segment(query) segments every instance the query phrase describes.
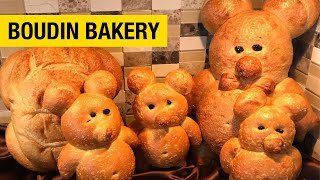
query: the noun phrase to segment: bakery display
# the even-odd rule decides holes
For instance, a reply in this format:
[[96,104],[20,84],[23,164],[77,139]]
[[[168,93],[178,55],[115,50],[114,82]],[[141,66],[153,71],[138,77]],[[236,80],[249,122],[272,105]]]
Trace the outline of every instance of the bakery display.
[[[7,108],[12,112],[11,121],[6,130],[6,140],[9,151],[18,162],[25,167],[33,171],[44,172],[57,169],[57,158],[62,148],[66,143],[61,131],[60,118],[80,94],[86,91],[94,92],[92,88],[109,96],[109,92],[104,90],[104,86],[110,86],[104,82],[109,82],[110,79],[98,78],[103,76],[103,72],[96,73],[94,77],[90,76],[85,83],[86,78],[91,74],[97,71],[102,70],[107,71],[113,74],[116,82],[112,90],[116,90],[111,96],[115,96],[121,87],[122,72],[120,66],[117,62],[109,53],[102,49],[98,48],[33,48],[17,52],[10,56],[1,67],[0,76],[0,90],[1,96]],[[91,80],[93,77],[96,81]]]
[[186,157],[189,150],[190,144],[195,146],[201,144],[202,140],[200,129],[197,123],[187,116],[188,108],[188,104],[185,96],[190,93],[193,85],[192,76],[184,70],[180,69],[169,73],[165,79],[165,83],[156,83],[156,78],[152,71],[145,68],[136,68],[129,73],[127,80],[128,88],[137,95],[134,100],[133,105],[133,113],[135,118],[135,122],[141,125],[141,128],[136,128],[140,143],[136,155],[137,161],[143,161],[141,162],[137,162],[137,168],[143,169],[147,169],[149,165],[159,168],[166,168],[182,166],[186,164]]
[[63,179],[69,179],[75,174],[76,179],[82,180],[93,179],[117,179],[122,180],[131,179],[135,169],[135,159],[134,154],[130,146],[135,147],[138,145],[138,139],[135,133],[130,129],[124,126],[118,108],[112,100],[100,94],[94,93],[84,93],[79,96],[63,115],[61,118],[61,128],[64,136],[68,143],[62,150],[58,159],[58,167],[60,174]]
[[[215,33],[210,45],[209,57],[210,69],[204,70],[197,74],[194,78],[195,85],[192,91],[193,99],[190,103],[192,103],[196,110],[196,114],[202,133],[204,139],[213,152],[219,153],[223,144],[231,138],[238,136],[241,121],[245,120],[241,116],[246,114],[246,109],[252,103],[260,103],[259,99],[255,99],[248,95],[244,95],[246,90],[255,87],[262,90],[270,100],[287,93],[295,93],[303,96],[307,102],[307,100],[300,86],[293,80],[288,77],[288,72],[292,62],[293,50],[291,40],[309,29],[316,21],[319,16],[320,4],[318,0],[308,0],[298,1],[284,0],[280,1],[266,0],[262,10],[252,10],[251,5],[251,1],[244,1],[228,0],[224,1],[214,0],[209,0],[203,7],[201,15],[204,26],[210,31]],[[300,121],[296,123],[296,140],[301,142],[304,138],[306,133],[319,125],[319,120],[308,103],[308,111],[306,116]],[[240,98],[248,100],[249,105],[237,99]],[[269,100],[262,105],[270,105]],[[262,92],[258,91],[250,94],[258,94]]]
[[[312,179],[320,177],[319,162],[308,156],[315,142],[310,142],[311,131],[319,127],[320,123],[300,85],[288,76],[293,57],[292,39],[301,35],[310,29],[320,15],[320,0],[264,0],[264,6],[259,10],[254,10],[251,0],[205,0],[201,12],[201,18],[204,26],[213,36],[208,53],[210,68],[203,70],[193,77],[183,69],[174,70],[162,78],[164,68],[186,67],[192,72],[197,70],[202,63],[197,60],[205,57],[205,50],[199,50],[201,43],[186,47],[190,40],[206,42],[206,34],[196,19],[186,12],[182,12],[180,35],[180,47],[177,52],[163,53],[163,49],[152,49],[146,60],[143,54],[132,49],[111,48],[113,55],[119,55],[119,60],[123,60],[125,78],[118,62],[108,52],[101,48],[31,48],[12,54],[0,68],[0,94],[5,105],[12,112],[11,123],[0,125],[0,179],[71,179],[229,179]],[[182,1],[181,8],[168,14],[172,15],[171,21],[175,21],[181,9],[195,8],[199,9],[200,2],[188,3]],[[180,63],[170,66],[154,66],[155,63],[174,63],[178,56]],[[133,66],[148,65],[151,57],[151,68],[155,73],[146,68],[138,67],[127,73]],[[307,90],[314,91],[314,86],[308,81]],[[186,23],[186,15],[194,20],[194,23]],[[121,89],[124,79],[127,86]],[[317,149],[312,156],[316,157]],[[10,51],[4,50],[4,55]],[[122,122],[122,117],[128,118]]]
[[[255,180],[270,179],[284,179],[293,180],[297,178],[301,170],[302,162],[302,158],[300,152],[292,146],[295,134],[295,126],[294,121],[298,121],[302,119],[307,112],[307,104],[302,96],[288,93],[278,97],[273,101],[271,105],[260,107],[260,104],[251,104],[251,107],[247,109],[244,121],[241,123],[238,138],[231,138],[224,144],[221,150],[220,157],[221,166],[226,173],[230,174],[229,179],[238,180],[257,179]],[[256,107],[253,106],[257,106],[258,110],[256,112]]]

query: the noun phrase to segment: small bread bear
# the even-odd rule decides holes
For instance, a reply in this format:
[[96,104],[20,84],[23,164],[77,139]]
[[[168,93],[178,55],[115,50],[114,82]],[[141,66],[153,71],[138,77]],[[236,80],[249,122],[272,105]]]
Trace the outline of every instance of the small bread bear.
[[189,150],[190,145],[201,145],[202,139],[200,129],[197,123],[187,116],[188,108],[188,104],[185,95],[190,93],[193,85],[192,76],[184,70],[180,69],[169,73],[165,79],[165,83],[156,83],[156,78],[153,72],[144,68],[135,68],[128,76],[127,83],[130,90],[137,95],[133,103],[133,111],[135,119],[142,127],[138,134],[141,153],[146,160],[146,162],[154,167],[163,168],[176,167],[185,165],[186,161],[186,156]]
[[[223,144],[229,139],[238,135],[241,120],[234,116],[234,105],[239,95],[245,90],[252,87],[261,87],[269,97],[276,98],[279,94],[290,93],[296,93],[305,97],[302,90],[297,83],[288,77],[288,72],[292,62],[293,50],[291,40],[308,30],[316,21],[319,16],[320,4],[318,0],[266,0],[262,10],[252,10],[251,0],[209,0],[203,7],[201,14],[203,24],[209,31],[215,33],[210,45],[209,57],[210,69],[204,70],[197,74],[194,78],[195,85],[192,91],[192,103],[196,109],[197,121],[199,122],[203,137],[207,144],[218,154]],[[308,102],[308,113],[302,121],[296,122],[296,141],[303,141],[306,133],[319,125],[319,120]]]
[[[92,179],[124,179],[131,179],[135,168],[135,159],[134,154],[130,146],[135,147],[138,145],[138,138],[132,130],[124,126],[118,109],[112,99],[115,94],[116,81],[112,74],[105,72],[91,75],[86,82],[90,85],[91,80],[103,78],[106,79],[114,79],[108,83],[110,88],[86,88],[86,83],[84,86],[89,93],[85,93],[80,95],[63,115],[61,119],[61,124],[62,132],[68,143],[62,150],[58,159],[58,168],[61,175],[64,179],[70,179],[75,173],[77,179],[83,180]],[[103,96],[96,91],[103,92]],[[104,96],[106,93],[108,97]]]
[[299,121],[306,115],[308,107],[306,102],[302,96],[295,94],[285,94],[275,99],[272,104],[261,108],[260,105],[252,105],[247,110],[245,114],[247,115],[246,119],[241,123],[238,138],[233,138],[227,141],[223,146],[220,155],[220,161],[223,169],[226,173],[230,174],[229,179],[236,180],[248,180],[252,179],[257,180],[265,180],[263,179],[277,180],[282,179],[293,180],[297,178],[301,170],[302,160],[300,152],[292,146],[295,134],[295,126],[294,121]]
[[110,72],[116,77],[115,95],[121,88],[122,71],[119,64],[111,54],[101,48],[32,48],[17,52],[10,56],[1,67],[0,76],[0,93],[5,105],[12,113],[10,122],[6,130],[6,144],[13,157],[23,166],[33,171],[42,172],[57,170],[57,159],[62,148],[66,143],[61,131],[60,119],[62,115],[71,105],[78,96],[89,88],[93,88],[98,86],[100,90],[110,85],[103,80],[87,81],[84,88],[84,83],[88,76],[101,70]]

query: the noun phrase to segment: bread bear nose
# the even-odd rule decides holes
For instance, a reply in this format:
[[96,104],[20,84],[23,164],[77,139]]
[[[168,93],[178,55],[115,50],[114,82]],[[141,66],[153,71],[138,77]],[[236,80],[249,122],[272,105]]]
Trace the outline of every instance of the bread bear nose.
[[238,61],[235,68],[237,75],[242,78],[250,79],[254,79],[260,76],[262,71],[262,67],[261,63],[257,58],[249,56],[245,56],[238,60]]
[[264,145],[263,143],[264,149],[265,151],[271,153],[280,153],[282,149],[284,144],[284,140],[280,135],[272,134],[270,135],[268,135],[264,140]]
[[98,142],[108,142],[112,140],[113,138],[113,133],[112,133],[114,130],[105,126],[104,127],[103,125],[99,127],[94,130],[94,134],[95,138]]

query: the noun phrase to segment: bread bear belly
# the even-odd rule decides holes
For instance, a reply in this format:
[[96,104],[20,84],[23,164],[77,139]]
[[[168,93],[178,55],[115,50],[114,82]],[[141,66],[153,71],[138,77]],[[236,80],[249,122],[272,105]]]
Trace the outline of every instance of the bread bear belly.
[[185,163],[185,158],[188,152],[189,146],[189,140],[187,135],[184,129],[180,126],[171,127],[166,129],[145,129],[139,134],[139,138],[141,143],[141,148],[145,157],[151,165],[156,167],[165,168],[184,165],[182,164]]
[[285,154],[281,154],[277,155],[277,154],[268,155],[264,152],[255,152],[243,150],[233,159],[232,166],[232,175],[231,179],[244,180],[266,180],[264,179],[273,180],[277,180],[281,179],[285,180],[289,180],[293,179],[294,175],[294,163],[292,157]]
[[218,155],[224,143],[233,137],[237,137],[240,126],[240,122],[234,117],[233,107],[236,100],[242,91],[238,89],[230,91],[222,91],[215,89],[213,84],[211,89],[209,86],[209,89],[204,95],[199,104],[197,112],[197,117],[202,133],[204,139],[212,151],[213,151]]
[[134,172],[135,164],[135,160],[133,152],[129,145],[121,140],[115,140],[110,146],[107,150],[105,148],[89,151],[87,151],[79,164],[77,168],[77,179],[82,180],[95,179],[99,179],[99,177],[104,177],[104,179],[117,180],[122,180],[131,179]]

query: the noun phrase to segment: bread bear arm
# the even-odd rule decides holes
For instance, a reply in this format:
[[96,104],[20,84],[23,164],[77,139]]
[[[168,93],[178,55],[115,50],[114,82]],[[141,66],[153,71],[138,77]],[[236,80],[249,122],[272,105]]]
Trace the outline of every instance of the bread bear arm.
[[139,142],[139,140],[137,136],[134,131],[129,128],[125,126],[122,126],[121,131],[118,138],[122,139],[124,141],[128,144],[129,144],[131,148],[136,148],[138,146]]
[[263,89],[262,89],[258,87],[254,87],[246,90],[242,93],[239,96],[236,101],[234,105],[234,112],[236,117],[241,121],[243,120],[251,114],[258,110],[260,108],[264,106],[267,102],[267,97]]
[[242,148],[241,146],[238,138],[233,138],[229,140],[223,145],[223,146],[220,153],[220,162],[223,169],[226,173],[230,174],[232,166],[232,162],[235,156],[240,152]]
[[48,110],[52,113],[59,116],[62,116],[63,114],[71,105],[80,94],[80,90],[77,90],[73,87],[69,85],[56,82],[52,82],[46,89],[44,93],[42,102],[39,102],[42,104],[43,108]]
[[294,179],[297,179],[302,167],[302,158],[300,152],[294,147],[292,147],[292,155],[294,163],[295,169],[294,175]]
[[277,85],[274,92],[273,97],[278,97],[284,94],[289,93],[293,93],[298,94],[304,97],[305,101],[307,101],[308,103],[308,111],[305,117],[296,124],[296,135],[295,139],[299,142],[303,141],[307,132],[312,129],[319,126],[320,122],[320,120],[317,116],[313,110],[305,94],[304,95],[304,91],[301,87],[296,81],[291,78],[286,78],[278,84]]
[[71,179],[75,172],[84,154],[84,151],[78,149],[69,144],[67,144],[62,150],[59,156],[58,161],[58,167],[60,174],[61,175],[63,179]]
[[227,73],[223,73],[221,76],[220,80],[219,81],[219,90],[225,91],[229,91],[239,88],[240,84],[240,82],[235,75]]
[[192,95],[192,102],[187,102],[192,106],[197,106],[201,98],[203,93],[205,92],[207,88],[215,82],[215,79],[209,69],[206,69],[201,71],[193,77],[194,85],[193,84]]
[[201,144],[202,140],[202,138],[200,128],[196,122],[190,118],[188,117],[186,117],[186,118],[182,124],[181,125],[182,127],[186,132],[188,136],[191,143],[191,145],[197,146]]
[[251,88],[256,87],[261,88],[266,94],[270,94],[274,92],[275,86],[275,82],[271,79],[266,77],[263,77],[259,78],[256,82],[251,85]]

